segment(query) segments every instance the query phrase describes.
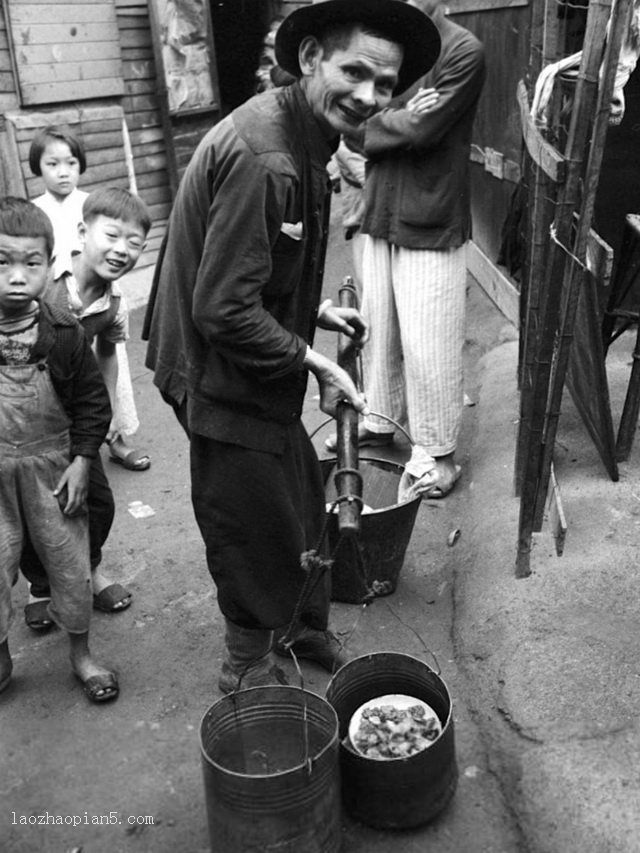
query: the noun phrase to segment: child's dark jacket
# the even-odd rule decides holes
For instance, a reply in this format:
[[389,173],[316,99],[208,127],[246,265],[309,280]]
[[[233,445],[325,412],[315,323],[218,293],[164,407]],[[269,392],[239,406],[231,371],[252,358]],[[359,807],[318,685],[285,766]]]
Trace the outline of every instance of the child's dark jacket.
[[70,420],[70,449],[72,457],[80,455],[95,459],[110,427],[111,409],[108,393],[91,348],[82,327],[70,314],[44,302],[40,302],[39,330],[31,361],[35,362],[46,359],[49,367],[53,387]]

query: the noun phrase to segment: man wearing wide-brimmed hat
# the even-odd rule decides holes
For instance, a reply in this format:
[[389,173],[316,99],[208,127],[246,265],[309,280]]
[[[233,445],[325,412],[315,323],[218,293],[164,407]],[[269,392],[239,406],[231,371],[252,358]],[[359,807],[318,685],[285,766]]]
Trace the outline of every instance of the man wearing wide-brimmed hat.
[[[289,627],[304,579],[299,556],[317,544],[325,516],[324,488],[316,454],[300,420],[309,370],[317,376],[322,410],[334,415],[338,401],[346,399],[364,414],[367,405],[344,371],[312,349],[314,326],[345,332],[362,345],[368,331],[358,312],[324,304],[318,313],[327,233],[329,192],[326,165],[340,137],[386,106],[392,96],[430,69],[439,52],[439,36],[428,16],[399,0],[329,0],[296,10],[279,26],[275,53],[280,66],[299,79],[290,86],[271,90],[249,100],[214,127],[200,143],[183,177],[158,262],[144,332],[149,341],[147,364],[155,373],[155,382],[190,435],[192,500],[226,627],[226,648],[219,685],[224,692],[283,680],[271,656],[273,634]],[[332,670],[345,661],[337,639],[327,631],[330,589],[326,572],[307,599],[295,628],[294,652]]]

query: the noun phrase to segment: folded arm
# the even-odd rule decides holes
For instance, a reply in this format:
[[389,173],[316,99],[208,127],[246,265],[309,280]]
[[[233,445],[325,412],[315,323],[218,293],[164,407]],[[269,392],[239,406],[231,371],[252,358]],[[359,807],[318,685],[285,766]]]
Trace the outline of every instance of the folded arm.
[[[438,144],[444,135],[464,114],[475,102],[483,85],[485,69],[483,48],[476,40],[470,40],[457,46],[443,62],[427,77],[428,87],[436,90],[439,98],[428,111],[410,109],[405,105],[384,110],[366,121],[363,147],[367,156],[372,159],[394,150],[405,149],[427,149]],[[417,90],[413,89],[408,94],[415,96]]]

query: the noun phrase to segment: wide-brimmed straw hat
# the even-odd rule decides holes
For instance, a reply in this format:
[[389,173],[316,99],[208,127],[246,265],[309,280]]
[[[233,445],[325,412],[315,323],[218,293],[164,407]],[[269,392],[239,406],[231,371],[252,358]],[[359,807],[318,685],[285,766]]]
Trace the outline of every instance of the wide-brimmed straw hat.
[[283,69],[296,77],[301,75],[298,58],[299,45],[304,38],[311,35],[319,38],[329,26],[346,23],[359,23],[370,26],[378,32],[387,35],[390,40],[402,44],[404,51],[396,92],[402,92],[418,79],[428,72],[435,62],[440,52],[440,38],[437,28],[430,18],[417,8],[399,0],[324,0],[298,9],[288,15],[277,30],[275,48],[277,62]]

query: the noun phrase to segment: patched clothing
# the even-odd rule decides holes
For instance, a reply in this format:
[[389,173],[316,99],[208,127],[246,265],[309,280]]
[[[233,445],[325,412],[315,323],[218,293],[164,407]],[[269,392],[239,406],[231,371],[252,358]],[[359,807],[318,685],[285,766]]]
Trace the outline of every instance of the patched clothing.
[[70,633],[84,633],[88,630],[91,608],[90,565],[87,516],[66,517],[53,491],[74,455],[95,456],[108,428],[111,413],[106,388],[83,331],[73,318],[42,304],[38,320],[38,334],[28,361],[11,362],[5,355],[0,364],[0,643],[6,639],[12,618],[11,589],[16,580],[25,541],[29,538],[46,568],[51,592],[50,615],[59,626]]

